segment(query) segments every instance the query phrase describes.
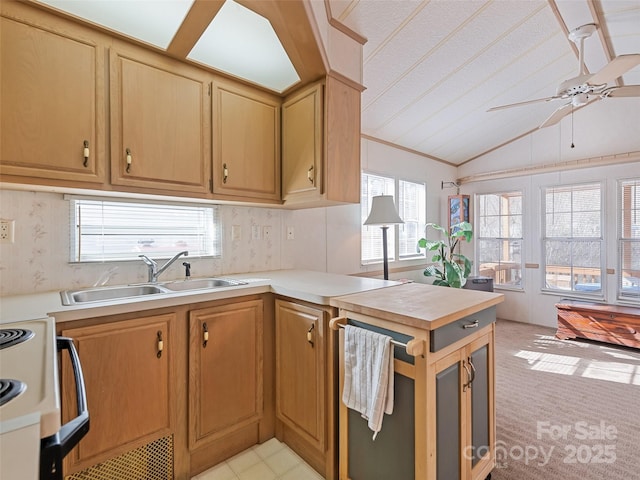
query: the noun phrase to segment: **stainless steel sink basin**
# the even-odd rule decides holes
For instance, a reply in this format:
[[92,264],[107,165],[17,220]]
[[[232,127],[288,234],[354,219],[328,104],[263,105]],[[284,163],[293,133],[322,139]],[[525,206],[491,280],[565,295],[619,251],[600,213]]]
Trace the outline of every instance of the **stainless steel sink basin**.
[[151,295],[162,294],[168,294],[187,291],[212,289],[249,284],[247,282],[236,280],[220,278],[197,278],[199,279],[182,280],[165,282],[157,284],[147,284],[109,287],[98,287],[76,290],[68,290],[60,292],[63,305],[74,305],[94,302],[107,301],[114,301]]
[[201,278],[197,279],[183,280],[164,283],[161,285],[172,291],[182,291],[206,289],[210,289],[243,285],[247,285],[247,282],[237,280],[217,278]]
[[62,291],[61,294],[63,305],[72,305],[84,303],[124,299],[157,294],[168,293],[166,289],[158,285],[131,285],[127,286],[107,287],[92,288],[73,291]]

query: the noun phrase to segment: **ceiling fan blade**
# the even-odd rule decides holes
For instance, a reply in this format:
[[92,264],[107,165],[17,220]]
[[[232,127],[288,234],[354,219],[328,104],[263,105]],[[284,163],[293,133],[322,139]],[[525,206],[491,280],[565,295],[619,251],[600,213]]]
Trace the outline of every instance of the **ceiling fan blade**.
[[628,85],[630,86],[612,87],[602,92],[602,96],[605,98],[610,97],[640,97],[640,85]]
[[556,109],[539,127],[540,129],[549,126],[553,125],[557,123],[565,116],[571,112],[572,103],[570,102],[563,105]]
[[618,56],[606,65],[589,79],[589,84],[594,85],[599,85],[608,83],[616,79],[631,69],[640,64],[640,54],[627,54]]
[[546,102],[562,98],[561,96],[553,96],[551,97],[541,98],[510,104],[499,106],[493,107],[487,110],[487,112],[490,112],[508,108],[521,106],[541,102]]

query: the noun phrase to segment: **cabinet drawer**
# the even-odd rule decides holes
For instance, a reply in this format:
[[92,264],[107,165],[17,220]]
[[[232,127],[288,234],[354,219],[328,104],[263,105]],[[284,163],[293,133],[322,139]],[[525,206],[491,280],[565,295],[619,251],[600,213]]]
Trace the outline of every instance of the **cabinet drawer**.
[[430,339],[430,351],[435,352],[479,330],[496,321],[496,307],[494,306],[473,314],[472,314],[436,329],[431,332]]

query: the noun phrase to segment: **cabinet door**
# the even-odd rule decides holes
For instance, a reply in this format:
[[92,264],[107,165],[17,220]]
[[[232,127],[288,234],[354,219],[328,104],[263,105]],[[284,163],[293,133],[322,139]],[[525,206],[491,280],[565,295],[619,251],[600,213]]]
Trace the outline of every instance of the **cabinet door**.
[[281,300],[276,300],[276,416],[319,449],[324,452],[325,430],[325,414],[324,387],[325,383],[324,366],[324,352],[323,311]]
[[214,193],[218,194],[267,200],[280,200],[280,98],[246,87],[218,79],[214,82],[213,115],[213,128],[214,136],[213,165]]
[[471,430],[468,434],[470,448],[464,455],[467,462],[471,459],[471,479],[484,479],[493,467],[495,458],[494,407],[493,364],[493,345],[490,340],[491,336],[487,335],[475,341],[468,347],[466,360],[472,371],[472,381],[469,389],[470,401],[469,411],[470,419],[466,424]]
[[460,480],[462,475],[461,466],[461,454],[463,431],[462,417],[463,407],[462,370],[461,351],[457,351],[436,362],[435,370],[435,385],[436,407],[435,417],[436,429],[435,447],[436,451],[436,480]]
[[209,77],[202,71],[169,59],[146,52],[112,49],[110,56],[111,118],[111,151],[112,183],[118,185],[204,194],[209,191],[210,165],[210,114]]
[[[89,432],[65,460],[68,469],[80,470],[171,433],[174,427],[173,416],[175,409],[175,382],[172,371],[174,314],[166,314],[73,329],[64,330],[61,334],[72,338],[76,345],[84,374],[91,425]],[[62,369],[63,391],[63,420],[67,421],[76,415],[72,368],[67,358],[63,357]]]
[[104,181],[105,113],[104,49],[75,33],[81,29],[65,23],[63,31],[41,28],[9,18],[1,17],[0,22],[0,70],[2,74],[0,101],[0,174],[83,182],[99,183]]
[[323,117],[322,109],[323,85],[320,83],[293,95],[284,102],[282,108],[282,124],[283,128],[282,153],[283,185],[283,198],[285,202],[301,195],[320,195],[322,191],[322,152]]
[[189,445],[192,449],[230,434],[251,423],[259,422],[263,414],[263,304],[261,299],[190,311],[189,381]]

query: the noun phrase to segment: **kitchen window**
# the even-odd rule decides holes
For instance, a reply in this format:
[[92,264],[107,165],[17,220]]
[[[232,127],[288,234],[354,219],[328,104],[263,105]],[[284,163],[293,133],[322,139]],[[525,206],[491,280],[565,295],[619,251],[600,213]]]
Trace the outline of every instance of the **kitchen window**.
[[118,201],[71,198],[70,202],[71,224],[70,262],[99,262],[137,260],[139,255],[145,254],[155,259],[170,258],[180,251],[187,250],[190,256],[201,257],[215,257],[221,255],[221,228],[217,206],[188,205],[184,204],[136,203]]
[[620,215],[619,226],[619,238],[618,299],[636,303],[640,303],[640,179],[621,180],[618,185],[619,197],[619,211]]
[[479,275],[493,278],[495,286],[522,290],[523,254],[523,196],[521,190],[504,193],[481,194],[476,196],[478,233],[477,234],[477,262]]
[[[361,179],[361,225],[367,218],[371,208],[372,197],[380,195],[392,195],[399,215],[405,223],[400,225],[390,225],[387,238],[388,244],[388,261],[421,258],[425,258],[425,252],[418,249],[418,241],[423,235],[426,222],[426,188],[424,183],[419,183],[368,173],[363,173]],[[380,226],[363,226],[361,230],[361,260],[363,264],[383,262],[382,248],[382,231]]]
[[604,294],[602,285],[603,275],[604,242],[602,234],[602,186],[598,183],[543,188],[544,215],[543,222],[543,260],[544,282],[543,289],[550,292],[567,293],[602,298]]

